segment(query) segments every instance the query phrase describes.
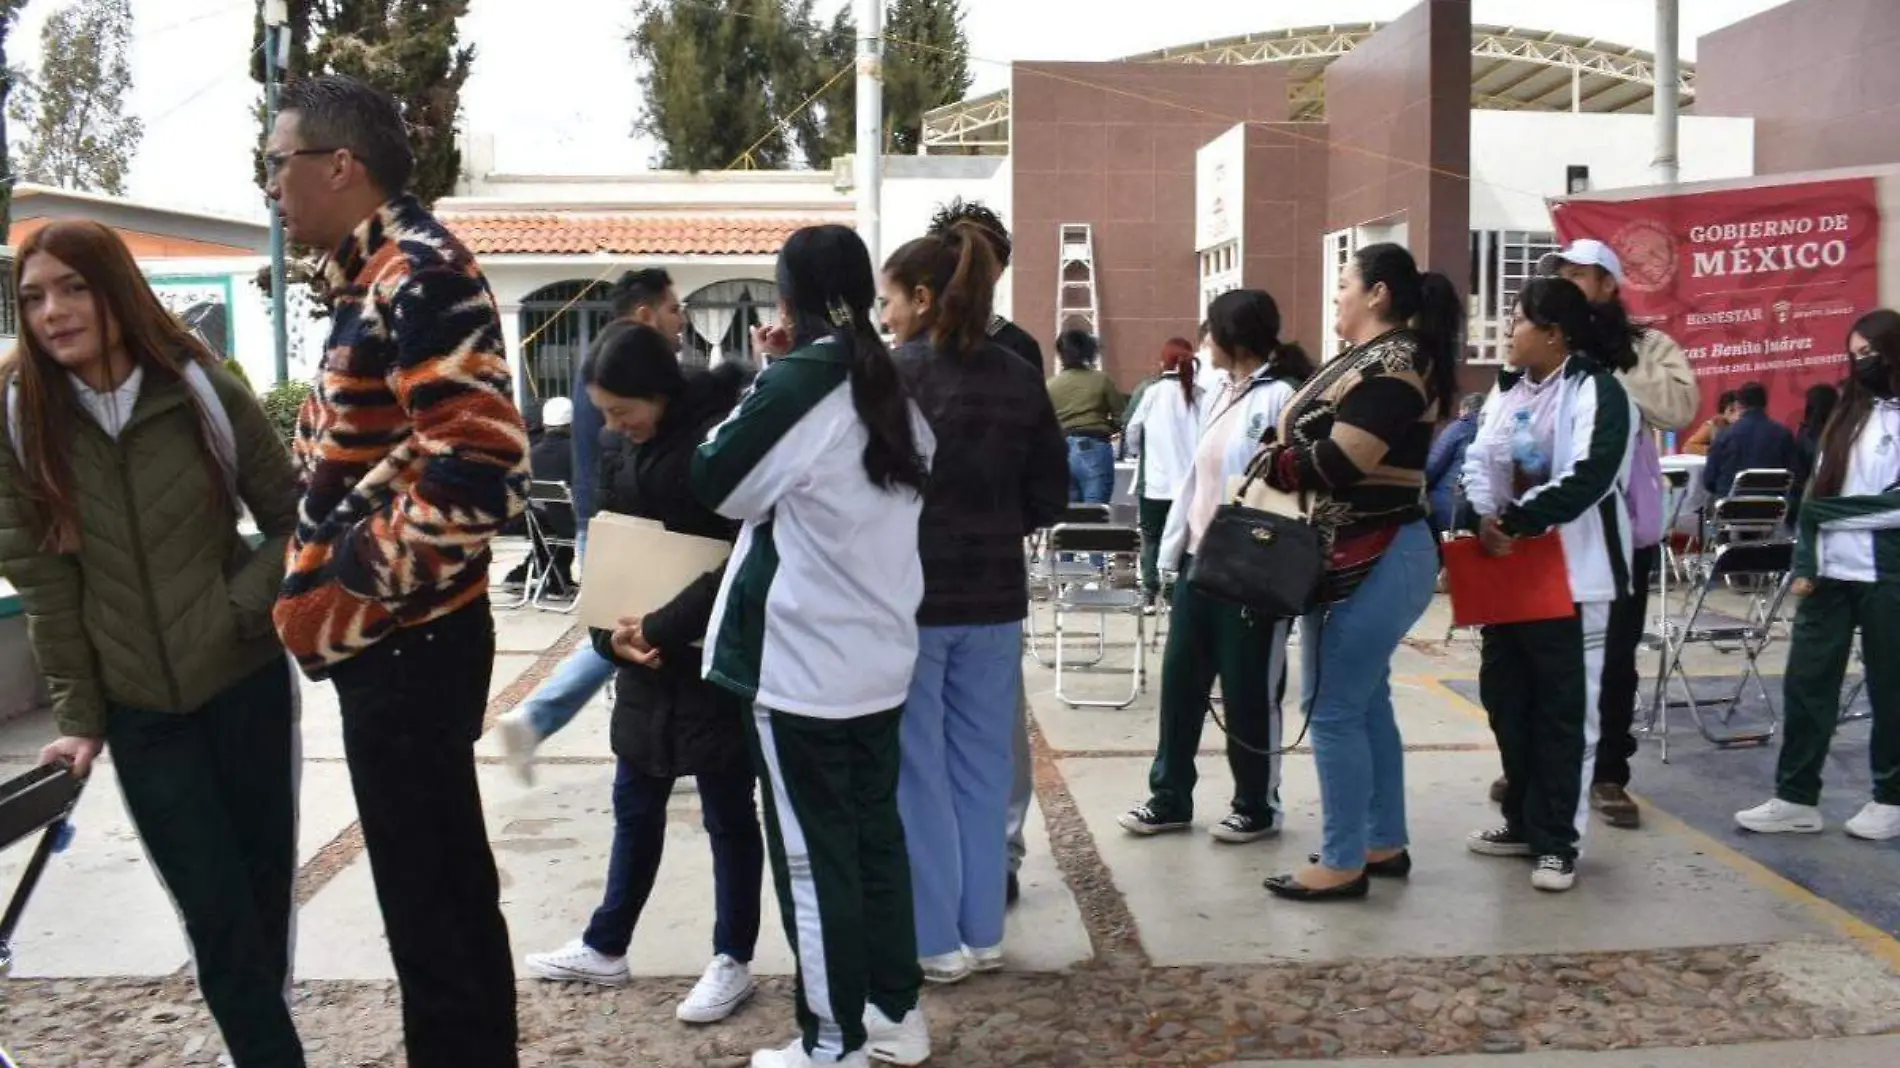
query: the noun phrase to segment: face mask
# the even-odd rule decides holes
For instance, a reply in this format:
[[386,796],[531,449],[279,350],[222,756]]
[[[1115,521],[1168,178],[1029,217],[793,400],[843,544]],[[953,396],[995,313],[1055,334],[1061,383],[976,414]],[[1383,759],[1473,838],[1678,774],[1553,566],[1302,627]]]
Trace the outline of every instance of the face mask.
[[1892,370],[1881,354],[1872,354],[1855,359],[1853,367],[1854,377],[1863,387],[1876,396],[1885,399],[1893,399]]

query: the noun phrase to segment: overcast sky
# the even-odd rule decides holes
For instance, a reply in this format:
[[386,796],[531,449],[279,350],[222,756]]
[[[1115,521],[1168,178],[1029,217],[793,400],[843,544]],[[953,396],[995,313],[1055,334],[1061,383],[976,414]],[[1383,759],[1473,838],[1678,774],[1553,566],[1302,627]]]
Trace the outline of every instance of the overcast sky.
[[[465,131],[495,134],[499,168],[516,173],[602,173],[646,168],[653,149],[630,136],[640,99],[625,39],[635,5],[631,0],[475,0],[461,31],[479,50],[463,99]],[[134,0],[134,89],[130,105],[146,122],[145,138],[131,172],[131,195],[176,206],[262,217],[261,199],[251,181],[250,152],[257,135],[250,116],[257,88],[247,77],[254,0]],[[1006,86],[1008,62],[1018,59],[1098,60],[1233,35],[1305,25],[1391,19],[1416,0],[1064,0],[965,0],[976,93]],[[1566,32],[1647,48],[1652,44],[1655,0],[1474,0],[1474,21]],[[1694,58],[1696,36],[1777,5],[1780,0],[1681,0],[1684,56]],[[40,26],[61,0],[29,0],[9,51],[16,64],[37,64]],[[820,0],[820,8],[835,8],[842,0]]]

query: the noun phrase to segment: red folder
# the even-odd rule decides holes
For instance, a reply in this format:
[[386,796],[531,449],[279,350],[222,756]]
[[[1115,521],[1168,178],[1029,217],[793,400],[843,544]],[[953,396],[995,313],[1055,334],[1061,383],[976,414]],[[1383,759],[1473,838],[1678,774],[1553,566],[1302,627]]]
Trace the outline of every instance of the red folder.
[[1452,604],[1454,626],[1463,627],[1539,621],[1574,617],[1576,611],[1560,534],[1554,531],[1539,536],[1517,539],[1510,554],[1500,557],[1486,556],[1477,537],[1461,538],[1444,543],[1442,550]]

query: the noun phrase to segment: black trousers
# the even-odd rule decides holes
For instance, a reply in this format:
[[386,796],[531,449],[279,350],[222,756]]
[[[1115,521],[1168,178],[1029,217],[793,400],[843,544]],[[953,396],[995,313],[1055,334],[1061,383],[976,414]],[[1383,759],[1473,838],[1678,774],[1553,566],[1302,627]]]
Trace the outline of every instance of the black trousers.
[[499,907],[498,875],[484,825],[473,750],[482,728],[496,640],[489,605],[486,598],[429,624],[403,629],[333,671],[343,719],[345,750],[371,869],[403,1000],[406,1051],[411,1068],[516,1068],[518,1039],[513,968],[507,928]]
[[239,1068],[301,1068],[305,1061],[289,1008],[297,787],[295,697],[288,658],[277,658],[189,714],[112,707],[108,716],[107,739],[128,811],[160,877],[183,918],[200,990]]
[[1144,496],[1138,499],[1138,521],[1141,537],[1140,576],[1144,590],[1149,596],[1159,595],[1161,583],[1158,565],[1158,554],[1170,512],[1174,504],[1171,500],[1152,499]]
[[1593,779],[1594,783],[1628,786],[1631,775],[1629,761],[1638,749],[1633,727],[1640,683],[1637,657],[1645,630],[1651,579],[1660,561],[1660,545],[1634,549],[1632,564],[1632,594],[1611,604],[1604,642],[1603,674],[1599,704],[1601,733]]
[[1509,785],[1502,807],[1508,827],[1538,854],[1576,859],[1589,813],[1587,795],[1598,736],[1597,712],[1608,604],[1578,604],[1578,615],[1565,619],[1483,627],[1480,678],[1481,697],[1499,748]]

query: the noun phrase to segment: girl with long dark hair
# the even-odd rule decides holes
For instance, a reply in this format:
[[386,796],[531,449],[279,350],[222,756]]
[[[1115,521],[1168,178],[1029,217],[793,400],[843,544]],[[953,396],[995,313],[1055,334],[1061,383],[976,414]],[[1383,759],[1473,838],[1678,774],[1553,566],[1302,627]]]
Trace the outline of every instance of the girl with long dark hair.
[[704,642],[704,675],[752,705],[747,724],[762,780],[768,842],[786,933],[798,964],[797,1014],[803,1036],[785,1048],[755,1053],[754,1068],[799,1068],[812,1063],[865,1064],[868,1025],[871,1051],[909,1065],[928,1057],[928,1035],[917,1002],[920,980],[908,856],[896,797],[900,766],[899,721],[919,652],[917,616],[926,586],[918,552],[919,521],[934,442],[925,418],[911,402],[871,319],[877,286],[863,241],[848,227],[827,225],[795,231],[778,256],[779,324],[755,332],[758,348],[772,360],[731,415],[698,450],[691,467],[692,490],[711,509],[742,524]]
[[959,222],[941,234],[911,241],[893,253],[884,268],[885,321],[901,345],[895,357],[910,394],[928,419],[937,444],[919,537],[926,591],[918,614],[920,650],[903,713],[899,802],[909,848],[918,946],[925,980],[946,983],[1001,966],[1008,872],[1004,845],[1014,760],[1013,743],[1022,691],[1022,623],[1027,613],[1023,538],[1057,519],[1066,507],[1069,471],[1062,433],[1039,373],[988,336],[994,289],[1001,271],[988,238],[975,224]]
[[1324,807],[1323,847],[1306,869],[1267,880],[1270,892],[1291,899],[1358,897],[1367,893],[1367,875],[1408,872],[1402,744],[1392,704],[1388,661],[1432,598],[1439,560],[1426,518],[1424,473],[1435,426],[1451,417],[1464,312],[1453,285],[1442,274],[1420,272],[1411,254],[1396,244],[1377,244],[1360,249],[1342,273],[1336,297],[1336,332],[1353,346],[1324,365],[1282,410],[1262,461],[1270,486],[1309,497],[1311,516],[1331,544],[1318,608],[1301,621],[1302,684]]
[[1208,386],[1196,379],[1196,348],[1183,338],[1172,338],[1163,346],[1161,376],[1130,411],[1126,434],[1139,448],[1136,488],[1138,521],[1142,537],[1141,576],[1149,614],[1153,613],[1162,588],[1158,565],[1160,545],[1180,484],[1186,477],[1207,411]]
[[1757,833],[1817,833],[1825,828],[1819,805],[1823,769],[1840,710],[1840,697],[1856,628],[1860,633],[1867,692],[1874,713],[1870,754],[1874,797],[1844,825],[1849,836],[1876,841],[1900,837],[1900,662],[1892,654],[1900,644],[1900,313],[1881,308],[1862,316],[1847,338],[1852,371],[1822,435],[1814,475],[1798,518],[1793,593],[1802,598],[1795,619],[1784,685],[1785,731],[1777,765],[1775,795],[1762,805],[1736,814],[1737,824]]
[[1809,387],[1805,394],[1803,415],[1795,435],[1794,483],[1790,495],[1790,515],[1798,519],[1800,505],[1813,474],[1820,452],[1823,433],[1841,397],[1841,390],[1834,385],[1823,383]]
[[[613,790],[614,833],[602,899],[581,936],[561,948],[525,958],[525,970],[541,979],[620,985],[630,978],[625,955],[659,872],[673,787],[680,776],[692,775],[714,860],[713,960],[675,1012],[682,1023],[709,1024],[730,1016],[755,990],[750,967],[760,925],[759,898],[765,856],[754,801],[756,779],[743,726],[748,710],[738,696],[701,678],[698,644],[704,639],[724,567],[705,572],[666,604],[615,628],[590,630],[592,648],[618,669],[609,738],[617,761]],[[579,377],[590,403],[616,435],[603,447],[596,493],[600,512],[655,520],[675,533],[732,541],[739,524],[714,513],[693,496],[686,479],[696,448],[734,408],[745,379],[744,364],[728,362],[710,371],[682,369],[671,340],[652,327],[632,322],[614,328],[583,362]]]
[[1597,737],[1604,640],[1612,604],[1629,594],[1632,526],[1626,497],[1631,453],[1640,416],[1616,375],[1594,357],[1602,346],[1588,301],[1580,287],[1560,277],[1532,278],[1519,296],[1508,363],[1484,408],[1478,436],[1468,451],[1464,482],[1485,553],[1506,556],[1517,538],[1559,530],[1575,614],[1566,618],[1485,627],[1480,681],[1481,698],[1496,736],[1507,778],[1503,827],[1472,833],[1466,845],[1480,855],[1534,858],[1532,886],[1555,893],[1571,888],[1588,812]]
[[[1238,606],[1214,599],[1185,582],[1176,583],[1162,668],[1157,750],[1149,776],[1149,800],[1118,817],[1119,824],[1131,834],[1150,836],[1191,827],[1197,774],[1195,760],[1215,680],[1222,684],[1228,762],[1236,784],[1229,813],[1209,830],[1217,841],[1241,845],[1279,831],[1279,704],[1285,684],[1288,621],[1260,619]],[[1244,474],[1263,431],[1273,425],[1300,382],[1313,372],[1301,346],[1281,339],[1282,320],[1275,300],[1262,290],[1236,290],[1217,296],[1208,309],[1213,362],[1229,374],[1229,386],[1209,404],[1209,414],[1177,490],[1159,551],[1159,568],[1185,576],[1218,507],[1231,496],[1230,483]]]
[[[94,222],[55,221],[26,239],[14,260],[21,335],[3,370],[5,435],[0,443],[0,566],[23,600],[37,663],[50,688],[61,737],[40,754],[84,776],[108,744],[127,810],[184,923],[201,991],[237,1064],[298,1067],[305,1062],[289,1009],[298,759],[297,684],[270,622],[297,510],[297,486],[288,455],[256,398],[162,307],[119,236]],[[239,507],[248,508],[263,537],[253,548],[238,530]]]

